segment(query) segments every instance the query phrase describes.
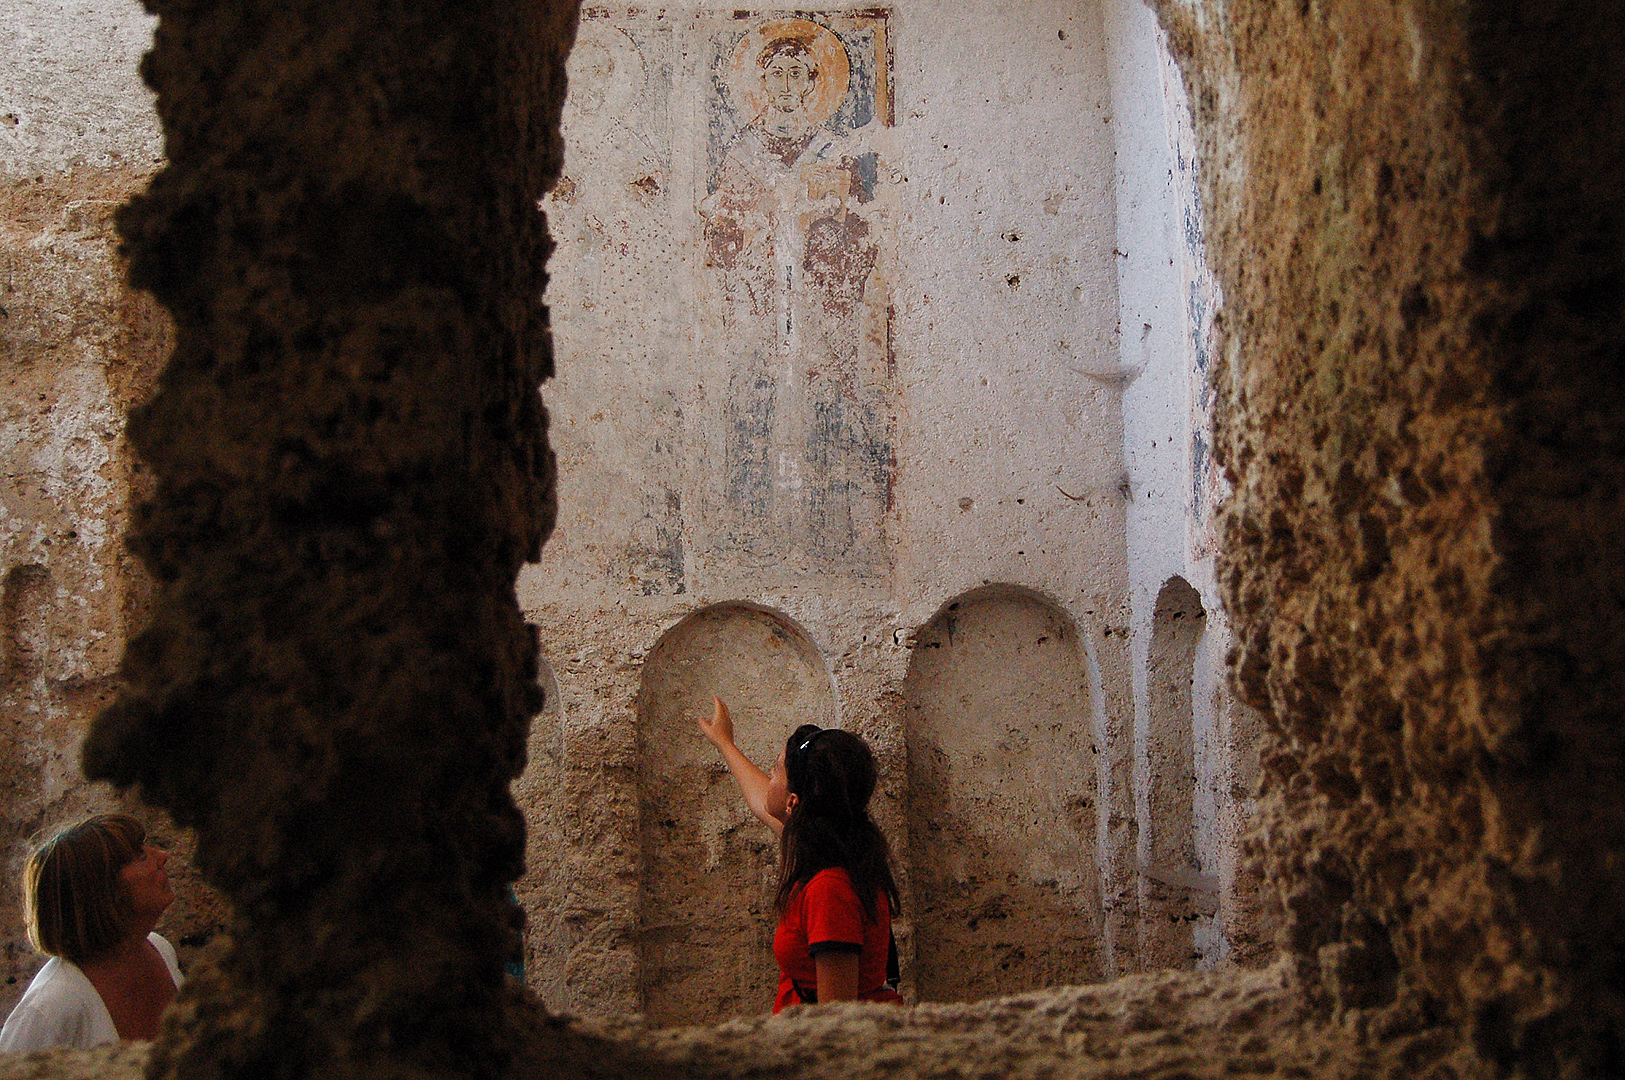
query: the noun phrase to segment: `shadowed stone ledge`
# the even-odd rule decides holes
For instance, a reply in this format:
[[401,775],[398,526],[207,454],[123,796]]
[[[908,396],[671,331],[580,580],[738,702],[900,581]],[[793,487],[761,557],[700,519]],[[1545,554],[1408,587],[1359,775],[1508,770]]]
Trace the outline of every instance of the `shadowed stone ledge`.
[[[853,1080],[1064,1080],[1311,1077],[1322,1080],[1428,1075],[1439,1079],[1477,1077],[1468,1048],[1446,1031],[1396,1025],[1390,1013],[1379,1030],[1360,1012],[1346,1012],[1333,1022],[1306,1010],[1284,964],[1264,971],[1198,974],[1165,972],[974,1003],[913,1007],[851,1005],[748,1018],[704,1028],[650,1030],[633,1021],[611,1024],[534,1016],[532,1055],[513,1075],[578,1080],[742,1080],[764,1077],[803,1080],[840,1076]],[[46,1055],[0,1062],[0,1080],[135,1080],[147,1058],[145,1047],[129,1047],[116,1051]]]

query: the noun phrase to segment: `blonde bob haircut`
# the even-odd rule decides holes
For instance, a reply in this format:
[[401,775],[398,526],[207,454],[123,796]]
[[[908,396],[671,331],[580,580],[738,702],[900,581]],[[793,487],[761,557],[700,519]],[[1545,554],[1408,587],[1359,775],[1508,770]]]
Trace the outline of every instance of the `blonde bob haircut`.
[[23,911],[28,938],[38,951],[80,964],[93,960],[119,943],[129,932],[135,912],[119,873],[143,853],[147,834],[141,823],[129,815],[116,813],[95,816],[57,831],[29,855],[23,874]]

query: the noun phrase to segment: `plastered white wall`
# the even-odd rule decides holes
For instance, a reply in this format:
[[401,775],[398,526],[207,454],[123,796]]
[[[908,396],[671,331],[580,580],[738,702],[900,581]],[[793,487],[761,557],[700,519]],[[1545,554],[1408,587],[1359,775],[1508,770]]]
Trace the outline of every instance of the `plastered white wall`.
[[[559,536],[520,581],[520,598],[559,657],[567,765],[583,790],[616,791],[605,820],[582,835],[629,835],[640,799],[631,785],[640,658],[681,618],[712,603],[745,602],[779,612],[806,630],[829,664],[839,721],[871,738],[884,770],[880,817],[906,863],[902,813],[903,739],[898,703],[915,631],[956,596],[994,582],[1023,586],[1049,599],[1078,625],[1103,731],[1076,734],[1127,764],[1127,593],[1120,384],[1094,374],[1118,364],[1114,133],[1105,36],[1096,7],[1033,1],[1002,5],[900,4],[888,10],[890,119],[860,134],[878,159],[873,235],[890,231],[882,256],[887,315],[866,332],[887,335],[881,354],[889,450],[882,558],[812,558],[793,534],[777,561],[750,549],[753,506],[730,503],[718,470],[731,452],[728,352],[743,352],[734,336],[760,332],[738,309],[721,308],[707,240],[708,144],[716,118],[712,61],[728,20],[698,7],[602,11],[583,32],[619,110],[614,120],[566,113],[566,194],[546,201],[559,244],[552,292],[560,375],[546,391],[562,468]],[[568,918],[583,928],[578,956],[599,949],[603,964],[579,965],[567,1006],[603,1008],[631,974],[636,927],[634,859],[580,851],[585,878]],[[731,703],[742,727],[768,712],[748,700]],[[786,356],[784,371],[813,378],[817,360]],[[1099,815],[1119,821],[1130,807],[1099,800]],[[1101,786],[1126,797],[1125,768]],[[758,11],[737,20],[750,27],[777,14]],[[582,99],[587,111],[603,109],[596,92]]]
[[[1235,889],[1236,853],[1252,794],[1238,771],[1230,736],[1235,705],[1224,687],[1228,635],[1214,577],[1213,512],[1223,485],[1211,466],[1207,374],[1213,315],[1221,300],[1206,270],[1188,102],[1155,18],[1140,0],[1107,0],[1105,6],[1112,61],[1113,102],[1117,123],[1118,278],[1121,301],[1121,368],[1125,467],[1130,495],[1126,518],[1136,745],[1135,782],[1141,865],[1150,858],[1150,822],[1147,738],[1149,719],[1147,676],[1153,612],[1159,591],[1173,578],[1182,578],[1199,592],[1207,619],[1192,673],[1194,752],[1198,778],[1194,807],[1201,888],[1226,893]],[[1200,966],[1212,966],[1229,952],[1224,917],[1235,905],[1223,903],[1217,920],[1204,920],[1195,927]]]

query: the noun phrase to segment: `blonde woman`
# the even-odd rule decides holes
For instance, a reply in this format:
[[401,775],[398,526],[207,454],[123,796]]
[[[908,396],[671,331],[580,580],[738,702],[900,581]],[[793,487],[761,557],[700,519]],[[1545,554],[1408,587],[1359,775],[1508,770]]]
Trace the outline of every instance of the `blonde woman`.
[[22,1052],[50,1048],[86,1049],[121,1040],[151,1040],[157,1033],[160,1019],[182,980],[173,946],[152,930],[174,897],[165,869],[169,854],[148,842],[143,825],[126,814],[105,814],[59,830],[30,855],[24,871],[24,916],[30,943],[52,957],[38,973],[0,1032],[0,1051]]

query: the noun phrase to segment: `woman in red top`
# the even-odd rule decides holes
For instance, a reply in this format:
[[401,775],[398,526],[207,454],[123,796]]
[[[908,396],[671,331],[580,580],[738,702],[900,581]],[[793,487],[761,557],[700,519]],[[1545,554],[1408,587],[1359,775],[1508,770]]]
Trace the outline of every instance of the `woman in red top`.
[[899,895],[889,863],[889,844],[866,810],[878,779],[873,756],[862,739],[848,732],[802,724],[790,737],[771,774],[762,771],[736,748],[728,707],[717,698],[712,719],[699,721],[703,734],[721,752],[753,813],[780,836],[779,884],[776,905],[780,918],[773,945],[781,976],[774,1012],[793,1004],[855,1000],[903,1003],[889,983],[891,916]]

